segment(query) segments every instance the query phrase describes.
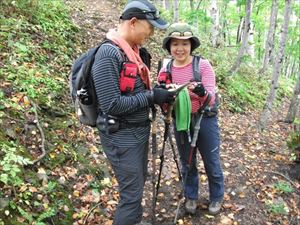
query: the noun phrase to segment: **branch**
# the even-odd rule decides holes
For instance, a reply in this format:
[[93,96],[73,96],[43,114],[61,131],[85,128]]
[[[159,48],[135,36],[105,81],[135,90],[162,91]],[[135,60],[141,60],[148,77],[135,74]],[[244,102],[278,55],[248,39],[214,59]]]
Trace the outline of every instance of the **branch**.
[[200,0],[196,8],[196,10],[197,12],[199,8],[202,1],[203,0]]
[[100,200],[97,204],[90,209],[84,219],[83,224],[84,225],[87,223],[87,220],[92,212],[95,208],[100,207],[98,206],[102,204],[102,200]]
[[42,141],[41,146],[42,153],[37,159],[33,160],[32,164],[33,163],[34,164],[41,160],[46,155],[45,144],[45,136],[43,130],[40,125],[38,118],[37,107],[35,103],[31,101],[30,100],[32,107],[33,105],[33,109],[35,116],[35,120],[33,120],[37,123],[35,123],[40,133]]
[[275,171],[266,171],[264,172],[272,173],[278,175],[279,175],[284,178],[292,184],[296,189],[297,190],[298,189],[298,185],[294,183],[291,179],[286,176],[285,175]]

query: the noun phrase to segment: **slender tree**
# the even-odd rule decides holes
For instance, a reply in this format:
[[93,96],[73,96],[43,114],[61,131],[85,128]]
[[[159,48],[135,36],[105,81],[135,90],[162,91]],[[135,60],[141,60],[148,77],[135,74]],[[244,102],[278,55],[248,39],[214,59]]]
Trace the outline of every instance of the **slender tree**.
[[264,56],[263,65],[260,71],[258,72],[261,74],[265,72],[268,67],[271,58],[272,52],[274,49],[274,41],[276,26],[276,22],[278,10],[278,0],[273,0],[272,2],[272,6],[270,18],[270,23],[268,32],[267,37],[265,43],[265,52]]
[[221,10],[220,12],[220,16],[222,23],[221,22],[222,28],[221,26],[222,38],[223,42],[225,45],[228,39],[228,45],[232,45],[231,44],[230,34],[227,21],[227,11],[228,3],[227,1],[223,1],[222,4]]
[[164,0],[165,5],[164,3],[164,5],[166,10],[171,10],[171,5],[170,0]]
[[292,98],[287,115],[285,119],[286,122],[290,122],[291,123],[295,120],[297,113],[300,109],[300,67],[298,70],[298,76],[296,84],[294,88],[294,90]]
[[219,15],[217,3],[217,0],[211,0],[211,7],[210,12],[212,20],[211,36],[212,44],[213,47],[217,47],[217,46],[219,43],[219,33],[220,35],[219,28],[220,28],[219,21]]
[[243,56],[246,50],[246,45],[247,47],[249,33],[250,27],[251,8],[252,1],[253,0],[247,0],[246,5],[246,16],[245,20],[244,31],[242,37],[242,44],[240,49],[236,60],[234,64],[230,70],[229,73],[232,74],[238,69],[241,63],[242,59]]
[[194,0],[190,0],[190,6],[192,12],[194,9]]
[[[239,44],[241,42],[242,36],[241,38],[242,34],[242,30],[244,29],[245,25],[244,26],[245,22],[244,17],[242,16],[240,16],[240,19],[237,31],[236,38],[236,44]],[[240,10],[239,7],[238,10]]]
[[172,3],[174,3],[173,7],[174,11],[173,22],[178,22],[179,20],[179,0],[174,0],[174,2]]
[[262,130],[265,128],[266,124],[271,113],[274,100],[276,96],[276,91],[278,87],[278,81],[280,73],[285,50],[286,42],[288,31],[289,19],[290,21],[291,8],[292,0],[285,0],[284,25],[283,23],[282,31],[280,39],[279,48],[276,58],[274,67],[273,68],[272,78],[270,91],[265,104],[262,112],[260,118],[258,126],[259,129]]
[[246,54],[250,56],[253,59],[255,56],[255,51],[254,34],[254,29],[253,24],[254,23],[250,22],[249,30],[249,34],[246,47]]

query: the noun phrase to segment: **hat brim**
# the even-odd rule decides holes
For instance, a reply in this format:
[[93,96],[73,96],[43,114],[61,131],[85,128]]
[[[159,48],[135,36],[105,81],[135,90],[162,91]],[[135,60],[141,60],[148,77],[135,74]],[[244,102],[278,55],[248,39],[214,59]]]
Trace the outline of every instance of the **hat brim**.
[[167,36],[169,37],[164,38],[162,47],[170,52],[170,48],[169,48],[170,43],[169,43],[171,39],[190,39],[191,41],[192,47],[191,51],[192,51],[200,46],[200,42],[198,38],[194,36],[187,36],[173,37]]
[[149,22],[150,23],[155,27],[159,29],[164,29],[168,28],[169,24],[168,22],[164,21],[165,20],[158,18],[160,19],[152,20],[147,19]]

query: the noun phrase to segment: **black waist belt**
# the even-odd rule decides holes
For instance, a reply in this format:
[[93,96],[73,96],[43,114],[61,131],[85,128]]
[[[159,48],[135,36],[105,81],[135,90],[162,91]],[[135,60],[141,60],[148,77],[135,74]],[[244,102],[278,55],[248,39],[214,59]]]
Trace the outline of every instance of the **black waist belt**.
[[217,115],[217,111],[213,110],[211,111],[205,111],[203,115],[205,117],[213,117]]
[[[203,117],[213,117],[217,115],[219,113],[215,110],[205,110],[203,114]],[[199,113],[197,112],[198,113],[193,113],[192,116],[194,115],[195,116]]]
[[131,128],[140,127],[145,127],[149,126],[151,121],[149,120],[145,120],[147,121],[135,122],[130,122],[124,121],[120,121],[119,129]]

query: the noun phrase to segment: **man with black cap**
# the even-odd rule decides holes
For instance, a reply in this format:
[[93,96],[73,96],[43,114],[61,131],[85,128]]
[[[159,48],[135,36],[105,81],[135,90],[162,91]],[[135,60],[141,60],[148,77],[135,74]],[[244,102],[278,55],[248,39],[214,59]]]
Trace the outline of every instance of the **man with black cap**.
[[174,93],[161,88],[151,88],[149,74],[149,69],[142,60],[139,54],[139,49],[154,32],[154,27],[164,29],[168,27],[168,23],[159,18],[158,12],[154,5],[145,0],[134,0],[128,2],[124,9],[120,18],[120,23],[117,29],[111,29],[106,36],[110,41],[101,45],[95,57],[95,61],[92,69],[92,73],[100,111],[97,121],[97,125],[99,129],[102,146],[106,155],[110,162],[119,185],[120,199],[114,217],[113,225],[132,225],[141,223],[143,210],[141,204],[144,186],[147,174],[148,148],[148,144],[150,132],[149,112],[154,103],[160,105],[174,100]]

